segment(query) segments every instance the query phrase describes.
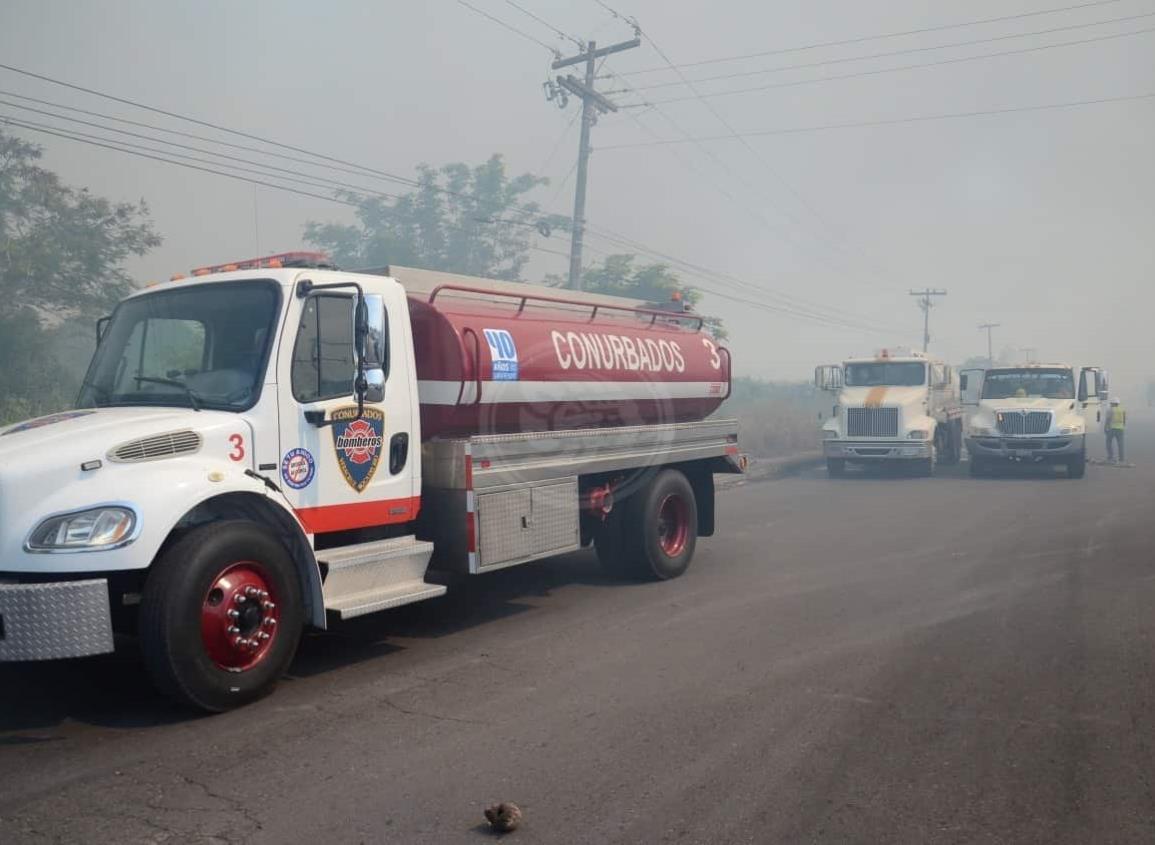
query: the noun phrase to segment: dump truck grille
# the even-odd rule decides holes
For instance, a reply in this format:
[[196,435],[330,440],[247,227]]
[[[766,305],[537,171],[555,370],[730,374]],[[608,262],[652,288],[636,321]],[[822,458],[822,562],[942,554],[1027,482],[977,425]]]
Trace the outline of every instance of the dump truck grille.
[[202,438],[198,433],[186,430],[166,433],[128,442],[115,447],[109,454],[109,459],[118,462],[140,462],[160,459],[178,455],[195,453],[201,448]]
[[1000,412],[997,417],[997,424],[999,433],[1009,435],[1036,435],[1045,434],[1050,430],[1052,418],[1051,412],[1036,411],[1024,412]]
[[898,408],[847,408],[847,431],[849,437],[897,437],[899,424]]

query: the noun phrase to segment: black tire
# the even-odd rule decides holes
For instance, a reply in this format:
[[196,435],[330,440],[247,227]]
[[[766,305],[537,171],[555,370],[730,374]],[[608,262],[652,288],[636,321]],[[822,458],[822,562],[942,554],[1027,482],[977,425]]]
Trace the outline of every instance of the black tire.
[[846,463],[845,459],[839,459],[831,458],[826,461],[828,476],[832,478],[839,478],[844,477],[846,470]]
[[1086,457],[1085,452],[1081,452],[1079,455],[1069,461],[1066,467],[1067,477],[1071,479],[1081,479],[1085,477],[1086,469]]
[[[197,709],[218,713],[247,704],[270,693],[294,658],[303,625],[303,605],[300,585],[293,560],[278,539],[263,527],[247,521],[231,521],[202,526],[183,537],[153,564],[146,583],[142,601],[139,635],[146,666],[155,684],[164,693]],[[234,645],[238,638],[212,623],[232,610],[244,615],[234,623],[243,626],[241,642],[257,644],[243,649]],[[265,596],[239,598],[247,588],[220,585],[241,585],[248,579],[253,591],[265,584]],[[202,621],[212,633],[202,635]]]
[[620,514],[623,541],[621,567],[632,576],[646,580],[667,580],[681,576],[688,569],[695,550],[698,526],[696,500],[691,484],[678,470],[666,469],[658,473],[651,482],[626,500]]
[[970,461],[969,472],[972,477],[983,477],[989,474],[989,467],[986,460],[972,456]]

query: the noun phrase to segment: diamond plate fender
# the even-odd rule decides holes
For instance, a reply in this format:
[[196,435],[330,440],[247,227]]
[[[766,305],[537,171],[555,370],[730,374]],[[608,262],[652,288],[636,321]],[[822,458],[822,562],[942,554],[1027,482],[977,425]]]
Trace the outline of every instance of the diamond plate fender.
[[78,657],[110,652],[114,649],[111,625],[107,583],[104,578],[78,581],[36,584],[0,584],[0,662],[31,661]]

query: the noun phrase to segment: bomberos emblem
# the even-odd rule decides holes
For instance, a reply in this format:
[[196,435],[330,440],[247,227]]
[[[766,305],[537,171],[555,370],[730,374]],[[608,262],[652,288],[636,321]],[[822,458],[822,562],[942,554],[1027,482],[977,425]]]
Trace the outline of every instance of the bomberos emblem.
[[381,410],[367,407],[359,419],[357,407],[336,408],[331,415],[336,460],[347,483],[357,492],[361,492],[368,486],[379,464],[383,447],[384,414]]

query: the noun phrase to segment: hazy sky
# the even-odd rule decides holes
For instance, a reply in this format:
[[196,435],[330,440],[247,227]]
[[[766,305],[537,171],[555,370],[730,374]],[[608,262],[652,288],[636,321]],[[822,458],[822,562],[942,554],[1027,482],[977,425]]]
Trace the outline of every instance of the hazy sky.
[[[955,361],[986,350],[978,322],[1000,322],[995,346],[1033,347],[1041,358],[1103,363],[1126,392],[1155,369],[1151,316],[1155,306],[1155,98],[924,122],[770,135],[667,146],[606,149],[661,138],[756,132],[1155,94],[1155,4],[1151,0],[1118,0],[1052,14],[684,68],[691,80],[1028,33],[1048,33],[699,83],[700,94],[777,84],[759,92],[708,98],[711,109],[680,84],[616,96],[619,101],[657,104],[603,117],[595,128],[587,216],[592,225],[709,269],[714,278],[686,281],[770,306],[788,296],[879,329],[845,329],[707,295],[703,309],[725,318],[738,373],[805,379],[815,364],[897,343],[921,343],[921,316],[907,289],[928,286],[950,290],[932,313],[932,349]],[[542,96],[550,58],[546,49],[479,16],[454,0],[347,2],[205,2],[0,0],[0,62],[407,176],[418,163],[480,162],[496,151],[506,155],[511,172],[538,171],[553,181],[535,197],[551,210],[570,213],[577,140],[574,102],[562,112]],[[103,195],[148,201],[166,244],[133,268],[143,281],[209,263],[298,248],[305,220],[346,220],[343,207],[18,130],[46,147],[45,165]],[[676,4],[654,0],[615,0],[607,4],[637,19],[658,48],[679,64],[1073,6],[1079,0],[874,0],[750,0]],[[562,30],[603,44],[630,38],[633,31],[592,0],[518,0],[520,5]],[[196,132],[206,131],[1,70],[0,89]],[[507,0],[468,1],[546,43],[573,50]],[[602,70],[623,73],[665,65],[653,43],[609,59]],[[864,72],[1142,31],[1138,34],[991,58],[881,73]],[[538,252],[527,278],[565,270],[566,259]],[[680,81],[668,71],[625,76],[632,86]],[[565,253],[568,239],[558,232],[540,246]],[[0,114],[64,125],[1,105]],[[348,180],[386,191],[397,188],[349,175]],[[794,85],[784,83],[852,74],[857,77]],[[593,234],[593,248],[622,251]]]

